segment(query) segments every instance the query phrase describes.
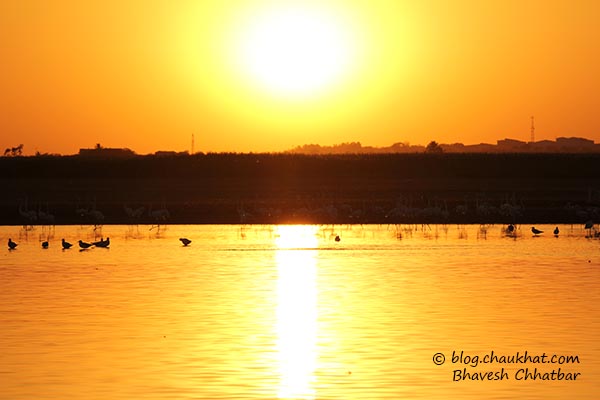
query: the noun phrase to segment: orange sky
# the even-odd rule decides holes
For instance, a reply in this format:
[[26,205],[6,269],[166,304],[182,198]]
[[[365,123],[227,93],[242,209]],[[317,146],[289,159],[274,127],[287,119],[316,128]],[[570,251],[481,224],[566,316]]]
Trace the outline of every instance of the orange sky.
[[358,140],[364,145],[385,146],[401,141],[424,145],[429,141],[474,143],[495,141],[505,137],[528,140],[530,115],[536,116],[536,140],[553,139],[559,136],[582,136],[600,142],[600,23],[600,2],[593,0],[558,1],[554,0],[455,1],[347,0],[287,2],[323,11],[343,32],[354,57],[334,84],[311,96],[282,95],[264,88],[248,77],[247,66],[236,64],[236,42],[250,34],[244,30],[283,1],[265,0],[182,0],[177,2],[157,0],[23,0],[0,2],[0,148],[24,144],[26,155],[36,151],[69,154],[98,143],[108,147],[128,147],[141,154],[161,150],[190,150],[191,134],[195,134],[197,151],[277,151],[312,142],[325,145]]

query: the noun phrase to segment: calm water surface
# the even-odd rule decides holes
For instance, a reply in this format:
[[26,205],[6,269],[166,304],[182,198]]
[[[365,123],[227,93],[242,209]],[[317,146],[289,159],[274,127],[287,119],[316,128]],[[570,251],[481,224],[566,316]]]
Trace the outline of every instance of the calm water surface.
[[[111,238],[111,249],[60,250],[60,238],[92,240],[95,235],[90,227],[68,226],[54,228],[47,251],[39,245],[49,233],[40,227],[28,232],[19,227],[0,227],[0,399],[460,399],[595,399],[600,391],[600,239],[587,239],[581,226],[562,226],[558,239],[549,233],[555,227],[542,226],[547,233],[534,238],[527,227],[519,228],[517,238],[503,236],[501,226],[418,226],[171,226],[158,232],[150,227],[105,226],[101,234]],[[452,362],[453,351],[473,356],[522,354],[579,356],[579,364],[479,364],[475,366]],[[515,373],[523,368],[544,372],[580,373],[576,381],[516,380]],[[506,370],[508,378],[501,381],[453,381],[454,371],[466,369],[470,373]],[[435,353],[444,353],[446,360],[442,366],[433,363]],[[19,243],[16,251],[7,250],[8,237]],[[177,238],[186,236],[194,242],[184,248]]]

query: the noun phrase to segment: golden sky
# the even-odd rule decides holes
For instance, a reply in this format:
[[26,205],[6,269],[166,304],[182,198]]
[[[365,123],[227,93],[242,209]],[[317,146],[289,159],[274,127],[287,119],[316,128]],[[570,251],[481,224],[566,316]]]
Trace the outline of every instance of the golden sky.
[[0,2],[0,148],[24,144],[27,155],[36,151],[70,154],[99,143],[107,147],[128,147],[141,154],[161,150],[188,150],[194,133],[197,151],[277,151],[312,142],[325,145],[358,140],[364,145],[387,146],[400,141],[423,145],[433,139],[443,143],[493,143],[504,136],[529,141],[530,115],[536,118],[536,140],[579,135],[600,142],[600,2],[596,0],[411,1],[389,0],[270,1],[266,0],[102,0],[22,0]]

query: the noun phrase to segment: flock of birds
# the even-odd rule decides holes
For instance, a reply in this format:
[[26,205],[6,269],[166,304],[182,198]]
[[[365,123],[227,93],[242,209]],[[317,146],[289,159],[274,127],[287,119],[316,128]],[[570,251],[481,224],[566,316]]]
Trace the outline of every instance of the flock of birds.
[[[78,244],[81,250],[85,250],[92,247],[107,248],[110,246],[110,239],[108,236],[105,240],[103,237],[100,241],[91,242],[91,243],[80,240],[79,239]],[[513,224],[509,224],[506,228],[505,232],[509,235],[513,235],[516,234],[516,228]],[[9,250],[15,250],[19,245],[10,238],[8,240],[8,246]],[[189,239],[184,237],[179,239],[185,248],[193,242]],[[63,238],[62,241],[62,246],[63,250],[67,250],[71,248],[72,244],[68,242]],[[531,231],[535,237],[545,232],[534,227],[531,227]],[[585,229],[590,230],[594,228],[594,224],[591,220],[585,223]],[[47,240],[41,243],[43,249],[49,249],[49,243]],[[557,225],[553,231],[554,236],[558,237],[560,233],[558,226]],[[338,242],[341,240],[339,235],[335,235],[335,241]],[[594,237],[600,237],[600,232],[596,231],[594,233]]]
[[[600,237],[600,232],[599,232],[595,229],[594,228],[594,223],[591,219],[585,223],[584,228],[585,229],[589,231],[588,237]],[[531,228],[532,233],[536,236],[541,234],[544,233],[543,231],[538,229],[534,227]],[[553,230],[553,234],[558,237],[560,231],[558,227],[558,226]],[[593,234],[592,235],[592,230],[594,230]]]
[[[594,223],[591,220],[585,223],[584,228],[589,231],[589,237],[600,237],[600,232],[594,229],[593,235],[591,231],[594,227]],[[516,227],[512,224],[509,224],[505,230],[507,234],[511,235],[515,234]],[[532,225],[531,230],[534,236],[537,236],[545,232],[539,229]],[[560,233],[560,230],[558,226],[556,226],[553,231],[554,236],[558,237]]]
[[[515,233],[515,227],[513,224],[509,224],[506,228],[506,233],[509,235],[514,235]],[[541,234],[545,232],[541,230],[540,230],[535,227],[531,227],[531,232],[536,236],[540,235]],[[557,225],[552,233],[556,236],[558,236],[560,232],[560,231]]]
[[[532,227],[531,230],[533,234],[537,236],[538,235],[543,233],[545,232],[534,227]],[[553,234],[556,236],[558,236],[560,232],[558,226],[554,228]]]
[[[79,247],[83,250],[93,247],[105,248],[109,248],[110,244],[110,239],[108,236],[106,239],[102,238],[98,241],[92,242],[91,243],[80,240],[78,241]],[[8,246],[9,250],[14,250],[17,248],[18,244],[11,239],[13,238],[8,238]],[[68,242],[63,238],[61,242],[62,248],[64,250],[70,249],[73,245],[72,243]],[[41,243],[42,249],[49,249],[49,241],[45,241]]]
[[[78,244],[81,250],[85,250],[94,247],[105,248],[109,248],[110,244],[110,239],[108,236],[105,240],[103,237],[100,241],[91,242],[85,242],[81,240],[78,241]],[[11,239],[13,238],[8,238],[8,250],[14,250],[17,248],[18,244]],[[63,237],[61,242],[63,250],[67,250],[71,248],[74,244],[67,242]],[[182,242],[183,246],[187,246],[193,242],[186,238],[180,238],[179,240]],[[41,245],[43,249],[49,249],[49,241],[44,241]]]

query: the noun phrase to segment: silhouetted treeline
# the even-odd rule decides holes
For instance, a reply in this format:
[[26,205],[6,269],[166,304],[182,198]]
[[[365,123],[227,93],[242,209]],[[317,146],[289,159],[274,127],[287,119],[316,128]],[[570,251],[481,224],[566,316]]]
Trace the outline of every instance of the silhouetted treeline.
[[[78,156],[56,157],[52,156],[0,158],[0,224],[24,224],[29,214],[53,214],[57,223],[92,223],[92,216],[102,214],[102,223],[272,223],[295,222],[330,223],[477,222],[581,222],[587,218],[600,218],[600,154],[421,154],[340,155],[230,154],[199,154],[192,156],[142,156],[114,159],[87,158]],[[156,210],[168,210],[168,218],[158,219]]]
[[26,177],[47,178],[65,177],[80,178],[117,178],[198,177],[338,177],[471,178],[571,177],[575,178],[600,177],[600,154],[443,154],[311,155],[210,153],[191,156],[158,157],[152,156],[141,156],[123,159],[98,159],[75,156],[0,158],[0,176],[10,178]]
[[332,154],[371,154],[400,153],[404,154],[430,152],[459,153],[525,153],[529,154],[542,153],[548,154],[565,153],[600,153],[600,145],[589,139],[578,137],[558,137],[555,141],[549,140],[534,141],[526,142],[508,138],[497,140],[496,144],[484,143],[466,145],[462,143],[454,143],[448,144],[431,141],[427,146],[417,145],[411,145],[406,142],[398,142],[386,147],[363,146],[360,142],[354,142],[342,143],[329,146],[324,146],[316,144],[307,144],[290,149],[285,153],[321,155]]

